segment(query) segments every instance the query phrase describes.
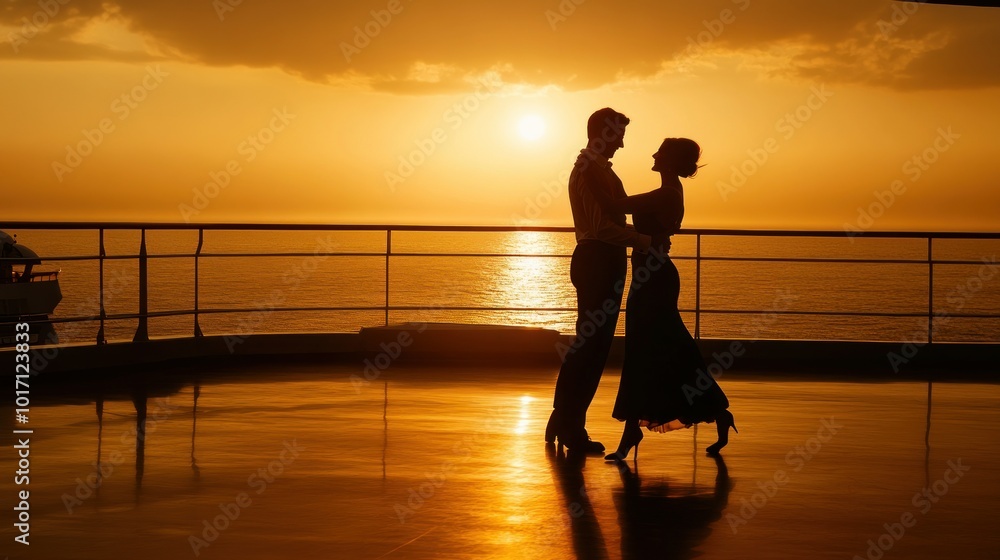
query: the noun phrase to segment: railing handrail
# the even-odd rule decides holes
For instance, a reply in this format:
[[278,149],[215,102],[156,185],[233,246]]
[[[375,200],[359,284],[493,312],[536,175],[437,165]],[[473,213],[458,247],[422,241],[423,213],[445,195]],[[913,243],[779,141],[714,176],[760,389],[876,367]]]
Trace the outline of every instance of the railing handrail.
[[[7,229],[96,230],[220,230],[243,231],[365,231],[384,232],[388,230],[418,232],[504,232],[527,231],[565,233],[571,233],[575,230],[571,226],[463,225],[380,224],[259,223],[227,223],[223,222],[201,223],[169,222],[33,222],[0,220],[0,227]],[[1000,239],[1000,232],[980,231],[959,232],[955,231],[886,230],[857,232],[848,230],[810,229],[734,229],[712,228],[685,228],[678,231],[681,235],[794,237],[849,237],[939,239],[959,238],[966,239]]]
[[[319,256],[385,258],[385,300],[382,306],[271,308],[271,312],[345,310],[384,311],[386,325],[389,320],[389,312],[425,309],[421,307],[390,305],[390,257],[569,258],[568,254],[546,254],[407,252],[393,251],[392,232],[476,233],[543,232],[572,233],[574,228],[566,226],[503,226],[328,224],[199,223],[111,222],[0,222],[0,227],[9,229],[52,230],[97,230],[100,236],[98,256],[44,257],[49,261],[100,261],[100,316],[52,319],[52,323],[100,321],[97,342],[104,343],[104,324],[107,320],[140,319],[134,341],[148,340],[148,318],[191,315],[194,319],[194,337],[203,336],[198,320],[200,314],[241,313],[256,310],[237,308],[207,309],[199,308],[199,259],[204,258]],[[934,257],[933,241],[939,239],[1000,239],[1000,232],[910,231],[877,231],[855,232],[835,230],[781,230],[686,228],[679,231],[678,235],[695,237],[695,251],[693,255],[672,256],[675,260],[695,260],[695,308],[680,310],[695,314],[695,338],[700,337],[701,314],[727,313],[738,314],[764,311],[701,309],[701,261],[777,262],[926,265],[928,269],[928,307],[926,313],[815,311],[768,311],[776,314],[801,315],[896,317],[928,317],[928,342],[933,342],[934,302],[934,267],[941,265],[974,265],[982,261],[938,259]],[[918,258],[853,258],[708,256],[703,254],[701,241],[703,237],[840,238],[858,237],[926,240],[926,256]],[[205,231],[371,231],[385,234],[385,251],[338,252],[202,253]],[[148,311],[148,259],[193,258],[195,262],[195,309]],[[107,314],[104,308],[104,260],[138,260],[140,289],[139,313]],[[151,230],[198,231],[198,248],[190,253],[148,254],[146,232]],[[104,232],[108,230],[134,230],[142,232],[138,254],[106,255]],[[488,311],[575,311],[571,308],[509,308],[453,306],[434,308],[445,311],[477,310]],[[950,314],[955,317],[998,318],[998,315]]]

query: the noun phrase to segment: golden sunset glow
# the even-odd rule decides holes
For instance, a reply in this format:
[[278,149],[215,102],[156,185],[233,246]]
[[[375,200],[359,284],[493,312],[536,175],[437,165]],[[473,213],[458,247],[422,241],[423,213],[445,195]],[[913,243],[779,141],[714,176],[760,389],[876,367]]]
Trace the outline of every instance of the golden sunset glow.
[[[609,4],[516,2],[493,5],[428,5],[404,2],[303,5],[274,2],[160,2],[76,0],[47,15],[36,2],[12,1],[0,8],[0,94],[6,127],[0,158],[4,184],[18,194],[4,203],[0,218],[49,220],[262,221],[381,223],[570,225],[564,179],[585,139],[585,120],[595,109],[611,105],[633,121],[613,164],[631,194],[657,187],[650,156],[665,136],[693,137],[704,147],[703,170],[688,186],[687,227],[841,228],[880,215],[873,229],[996,229],[995,132],[1000,126],[996,100],[1000,83],[1000,9],[861,0],[790,3],[776,0]],[[895,183],[901,192],[885,202]]]
[[524,140],[531,141],[536,141],[542,138],[546,131],[546,124],[543,118],[537,115],[527,115],[521,119],[518,125],[518,133]]

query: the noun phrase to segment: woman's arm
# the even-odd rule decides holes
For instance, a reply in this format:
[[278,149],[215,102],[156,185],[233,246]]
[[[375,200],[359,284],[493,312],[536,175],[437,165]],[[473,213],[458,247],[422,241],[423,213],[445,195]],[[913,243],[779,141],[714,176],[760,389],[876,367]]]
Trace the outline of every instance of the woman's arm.
[[656,211],[656,209],[667,203],[667,201],[660,189],[640,194],[634,195],[621,199],[615,199],[605,190],[598,188],[591,188],[590,190],[602,208],[609,212],[618,213],[633,214],[637,212],[650,211]]
[[665,197],[662,189],[657,189],[652,191],[630,196],[624,199],[618,201],[622,206],[624,212],[628,214],[633,214],[639,212],[655,212],[661,209],[664,205],[669,204],[669,200]]

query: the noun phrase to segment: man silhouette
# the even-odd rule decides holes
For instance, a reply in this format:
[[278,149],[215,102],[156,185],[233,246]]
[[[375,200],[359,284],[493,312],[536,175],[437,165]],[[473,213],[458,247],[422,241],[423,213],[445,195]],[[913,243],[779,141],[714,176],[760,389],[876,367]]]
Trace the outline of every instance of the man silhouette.
[[575,341],[565,353],[555,388],[554,407],[546,428],[545,439],[549,444],[556,441],[574,451],[597,454],[605,450],[600,442],[590,440],[585,427],[587,410],[597,390],[616,330],[627,270],[626,246],[645,253],[653,240],[650,236],[639,233],[626,223],[625,213],[609,209],[602,199],[621,199],[627,196],[621,181],[612,169],[610,160],[618,149],[624,146],[625,127],[631,122],[626,116],[610,108],[603,108],[592,114],[587,123],[588,146],[581,151],[569,179],[569,194],[577,243],[571,262],[571,280],[577,292],[578,312]]

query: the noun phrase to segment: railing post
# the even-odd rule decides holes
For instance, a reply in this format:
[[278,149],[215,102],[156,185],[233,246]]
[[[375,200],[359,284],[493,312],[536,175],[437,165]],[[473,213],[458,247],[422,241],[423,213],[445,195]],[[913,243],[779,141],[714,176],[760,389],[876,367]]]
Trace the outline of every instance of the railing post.
[[390,289],[390,266],[391,244],[391,231],[393,230],[387,228],[386,233],[386,246],[385,269],[385,325],[389,326]]
[[105,229],[99,228],[99,314],[100,324],[96,342],[98,345],[107,343],[105,331],[106,312],[104,290],[104,261],[106,256],[106,252],[104,240]]
[[933,237],[928,235],[928,269],[929,273],[928,286],[928,344],[933,343],[933,329],[934,307],[934,281],[933,277],[934,270],[933,249],[932,245]]
[[194,337],[202,337],[204,336],[199,323],[199,261],[203,246],[204,234],[204,228],[199,228],[198,233],[198,243],[194,259]]
[[144,227],[141,231],[141,241],[139,255],[139,299],[138,303],[139,309],[139,324],[132,342],[144,342],[149,340],[148,333],[148,267],[146,241],[146,231]]
[[700,297],[701,275],[701,235],[700,233],[696,235],[696,276],[695,285],[696,289],[695,300],[695,333],[694,337],[699,340],[700,336]]

